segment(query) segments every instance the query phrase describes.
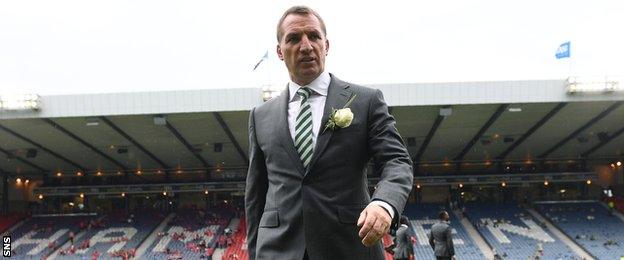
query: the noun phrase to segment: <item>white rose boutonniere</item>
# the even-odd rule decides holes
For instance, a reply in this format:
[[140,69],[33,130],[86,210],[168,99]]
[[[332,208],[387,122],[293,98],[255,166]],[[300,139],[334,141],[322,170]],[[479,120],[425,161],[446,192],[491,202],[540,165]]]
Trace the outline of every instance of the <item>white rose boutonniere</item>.
[[342,109],[336,110],[335,114],[334,115],[334,121],[337,127],[344,128],[350,126],[354,116],[350,108],[344,108]]
[[352,122],[354,115],[350,108],[348,107],[352,102],[355,99],[356,95],[353,95],[347,102],[342,109],[332,109],[332,113],[331,113],[323,131],[324,132],[329,129],[333,131],[337,128],[345,128],[350,126]]

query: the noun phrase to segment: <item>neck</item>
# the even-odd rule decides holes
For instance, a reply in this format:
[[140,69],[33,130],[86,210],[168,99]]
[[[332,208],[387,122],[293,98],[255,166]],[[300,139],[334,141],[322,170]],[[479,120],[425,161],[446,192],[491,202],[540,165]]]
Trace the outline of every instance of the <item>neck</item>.
[[306,79],[307,80],[295,79],[291,78],[292,81],[300,86],[305,86],[311,83],[314,79],[308,79],[310,80]]

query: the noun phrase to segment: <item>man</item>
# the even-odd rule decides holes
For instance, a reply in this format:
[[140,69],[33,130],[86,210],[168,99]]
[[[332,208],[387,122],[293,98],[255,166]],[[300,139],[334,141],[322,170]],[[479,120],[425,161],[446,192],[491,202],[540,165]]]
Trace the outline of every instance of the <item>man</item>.
[[408,226],[409,220],[406,216],[402,216],[400,222],[401,224],[396,232],[394,243],[393,258],[395,260],[406,260],[411,259],[411,256],[413,256],[413,239],[410,235]]
[[436,223],[431,227],[431,231],[429,235],[429,242],[434,251],[437,260],[449,260],[455,258],[455,254],[454,249],[452,238],[452,229],[449,223],[449,215],[446,211],[442,211],[437,215],[440,221]]
[[[380,239],[391,227],[395,229],[413,183],[410,157],[395,126],[395,120],[390,114],[380,91],[344,82],[326,71],[324,67],[329,44],[324,23],[318,13],[308,7],[296,6],[285,11],[277,26],[277,53],[288,69],[290,82],[280,96],[272,99],[251,111],[249,123],[250,145],[250,164],[246,182],[245,203],[247,222],[247,240],[250,259],[383,259],[383,251]],[[372,158],[381,177],[371,198],[366,175],[367,162]],[[350,108],[334,113],[333,109]]]

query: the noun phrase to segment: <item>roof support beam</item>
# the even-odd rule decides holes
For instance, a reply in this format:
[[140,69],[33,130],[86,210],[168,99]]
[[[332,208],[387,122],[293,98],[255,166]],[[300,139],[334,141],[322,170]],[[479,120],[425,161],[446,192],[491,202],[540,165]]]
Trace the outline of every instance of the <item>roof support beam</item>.
[[624,103],[623,101],[617,101],[610,106],[585,124],[560,141],[537,157],[543,159],[549,155],[554,151],[562,146],[570,140],[574,138],[579,134],[584,131],[603,118],[616,109]]
[[166,126],[169,130],[189,151],[190,152],[201,162],[204,167],[209,168],[211,167],[199,153],[179,132],[172,124],[171,125],[167,119],[166,121]]
[[125,171],[127,168],[120,162],[103,152],[98,149],[92,145],[74,134],[61,126],[52,120],[47,118],[42,118],[42,120],[46,122],[56,129],[75,140],[82,144],[97,154],[105,158],[113,163]]
[[420,147],[415,157],[414,158],[414,164],[418,164],[428,145],[435,134],[435,133],[439,127],[445,117],[441,115],[437,114],[439,115],[437,117]]
[[28,160],[14,154],[2,148],[0,148],[0,153],[2,153],[9,158],[14,158],[21,162],[42,172],[46,172],[47,170],[33,163]]
[[479,130],[462,150],[453,160],[456,161],[461,161],[463,158],[469,151],[474,145],[483,135],[489,128],[500,116],[507,108],[510,105],[506,104],[501,104],[488,120]]
[[563,108],[568,104],[563,102],[559,103],[537,122],[519,138],[503,152],[495,158],[499,160],[504,160],[511,152],[521,144],[536,131],[552,118],[556,114]]
[[219,123],[231,141],[234,145],[237,151],[243,160],[246,164],[247,166],[249,163],[249,159],[246,153],[245,153],[240,145],[234,136],[228,125],[226,123],[222,117],[219,112],[213,112],[213,114],[215,118]]
[[610,135],[605,139],[600,141],[601,142],[597,144],[587,150],[580,155],[585,158],[589,156],[589,155],[602,147],[611,141],[619,136],[624,133],[624,127],[621,128],[612,134]]
[[169,169],[169,166],[144,147],[115,124],[106,117],[104,116],[100,116],[99,119],[106,123],[106,124],[127,140],[130,142],[153,160],[158,163],[161,167],[165,169]]
[[64,161],[69,164],[73,165],[75,167],[79,170],[83,171],[87,171],[87,168],[53,151],[34,141],[8,128],[4,126],[0,125],[0,129],[1,129],[10,134],[46,152]]

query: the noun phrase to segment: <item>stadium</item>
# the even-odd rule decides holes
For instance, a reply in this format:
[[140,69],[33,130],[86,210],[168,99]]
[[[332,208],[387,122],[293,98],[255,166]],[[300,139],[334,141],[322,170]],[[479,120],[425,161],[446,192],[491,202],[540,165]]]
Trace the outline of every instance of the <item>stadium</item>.
[[[41,96],[35,95],[2,95],[0,117],[0,170],[2,177],[2,215],[0,227],[12,258],[21,259],[199,259],[247,259],[243,199],[248,163],[248,119],[250,109],[280,93],[270,89],[233,89]],[[466,82],[370,85],[382,91],[414,163],[414,184],[404,214],[409,217],[416,259],[434,259],[427,236],[439,210],[446,208],[450,213],[458,259],[618,259],[624,255],[624,165],[624,94],[618,81],[607,79],[588,81],[571,78],[558,80]],[[374,189],[378,177],[371,163],[367,172],[370,189]],[[390,236],[385,236],[384,243],[390,243]]]

